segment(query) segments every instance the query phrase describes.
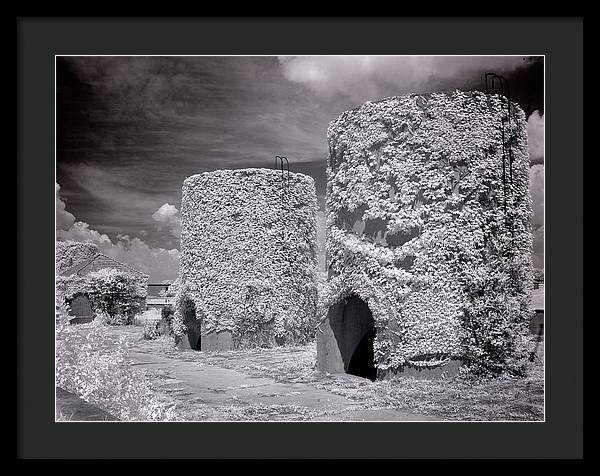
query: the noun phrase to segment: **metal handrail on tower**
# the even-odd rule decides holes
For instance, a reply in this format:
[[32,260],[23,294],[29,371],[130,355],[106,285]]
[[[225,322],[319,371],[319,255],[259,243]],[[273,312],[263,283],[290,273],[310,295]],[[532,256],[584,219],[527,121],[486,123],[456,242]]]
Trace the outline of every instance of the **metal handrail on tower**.
[[[289,162],[286,156],[281,156],[275,155],[275,170],[281,170],[281,176],[282,180],[281,189],[281,193],[282,201],[284,205],[282,209],[284,214],[288,211],[285,205],[287,203],[289,196],[289,185],[290,171]],[[282,244],[284,253],[289,253],[286,244],[287,233],[286,232],[286,228],[285,225],[282,229]],[[288,257],[288,263],[289,261],[289,255]],[[284,161],[285,163],[285,169],[284,166]]]
[[[275,155],[275,170],[281,170],[282,180],[282,190],[289,192],[289,183],[290,171],[289,162],[286,156],[281,156]],[[285,162],[287,171],[287,175],[285,174],[284,165],[284,160]]]
[[[500,94],[507,98],[508,119],[509,131],[511,130],[512,114],[512,108],[510,90],[509,84],[506,78],[493,72],[486,72],[484,77],[486,94],[495,94],[495,90],[496,82],[499,86]],[[504,206],[504,211],[506,216],[507,208],[506,199],[507,199],[506,154],[506,137],[504,124],[505,122],[503,117],[501,123],[502,146],[503,152],[502,158],[503,174]],[[512,187],[513,182],[513,172],[512,133],[508,141],[508,157],[509,179]]]

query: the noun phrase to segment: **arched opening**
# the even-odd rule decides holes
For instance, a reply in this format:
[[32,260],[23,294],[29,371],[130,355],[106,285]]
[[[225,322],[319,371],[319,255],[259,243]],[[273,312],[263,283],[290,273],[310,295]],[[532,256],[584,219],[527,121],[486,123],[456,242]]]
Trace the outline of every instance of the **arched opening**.
[[201,322],[196,317],[196,307],[194,302],[190,299],[186,299],[183,310],[184,323],[187,329],[186,332],[187,337],[191,349],[196,350],[201,350]]
[[347,373],[367,378],[373,381],[375,380],[377,375],[375,366],[374,365],[374,350],[375,328],[371,328],[361,339],[355,349],[348,365]]
[[89,298],[86,293],[76,293],[69,303],[70,311],[69,313],[72,318],[70,320],[70,324],[85,323],[89,322],[94,319],[94,315]]
[[374,320],[368,306],[362,299],[355,295],[351,295],[343,302],[331,308],[330,313],[330,324],[338,345],[346,373],[374,380],[377,374],[374,362],[374,341],[376,333]]

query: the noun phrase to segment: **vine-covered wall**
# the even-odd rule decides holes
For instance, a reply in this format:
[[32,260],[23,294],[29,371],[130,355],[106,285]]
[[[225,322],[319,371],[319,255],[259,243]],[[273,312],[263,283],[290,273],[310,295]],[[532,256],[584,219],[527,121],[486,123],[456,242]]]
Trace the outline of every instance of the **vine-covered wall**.
[[242,169],[238,170],[222,170],[194,175],[184,181],[182,191],[182,206],[181,257],[173,327],[176,336],[182,336],[186,331],[184,316],[187,299],[195,304],[196,319],[201,321],[203,333],[231,331],[234,347],[269,346],[280,344],[306,342],[314,331],[317,301],[316,284],[316,216],[317,203],[314,179],[300,173],[289,173],[289,182],[282,180],[282,172],[274,169]]
[[365,104],[338,117],[328,128],[329,156],[327,171],[327,247],[329,280],[322,303],[322,311],[354,293],[368,303],[376,323],[375,364],[381,370],[395,370],[407,365],[417,367],[438,366],[455,357],[462,360],[464,369],[479,373],[522,372],[531,282],[531,202],[528,186],[529,165],[525,115],[519,106],[512,103],[509,121],[507,99],[498,95],[459,91],[395,97]]
[[90,243],[70,241],[55,241],[55,263],[56,273],[59,274],[76,264],[80,263],[91,258],[99,253],[97,245]]

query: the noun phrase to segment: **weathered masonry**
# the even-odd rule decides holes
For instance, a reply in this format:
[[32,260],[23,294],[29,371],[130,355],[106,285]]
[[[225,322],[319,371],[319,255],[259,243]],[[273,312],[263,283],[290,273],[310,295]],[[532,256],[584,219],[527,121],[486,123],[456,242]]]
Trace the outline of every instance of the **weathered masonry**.
[[182,214],[180,283],[175,300],[174,330],[179,347],[200,350],[219,350],[306,342],[314,332],[317,299],[316,284],[316,193],[313,179],[303,174],[257,168],[259,169],[221,170],[195,175],[185,179],[182,190]]
[[[329,283],[325,305],[329,310],[317,333],[318,369],[331,372],[345,372],[373,379],[396,371],[440,376],[456,372],[460,365],[475,365],[478,354],[489,360],[502,356],[498,366],[506,365],[519,352],[517,342],[527,331],[531,270],[531,201],[528,188],[528,159],[525,115],[521,109],[501,95],[457,91],[449,93],[395,97],[365,104],[338,117],[328,128],[329,156],[327,171],[327,255]],[[504,347],[489,356],[484,352],[496,345]]]

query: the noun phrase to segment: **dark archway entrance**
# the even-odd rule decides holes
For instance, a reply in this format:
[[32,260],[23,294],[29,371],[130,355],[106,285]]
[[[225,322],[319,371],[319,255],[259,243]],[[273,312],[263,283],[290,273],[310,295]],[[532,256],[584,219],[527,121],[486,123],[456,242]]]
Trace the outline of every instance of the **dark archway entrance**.
[[330,315],[330,324],[338,345],[346,373],[374,380],[377,374],[374,362],[374,341],[376,333],[373,317],[368,305],[356,295],[351,295],[345,302],[334,307],[334,311]]
[[196,307],[193,301],[187,299],[184,304],[183,314],[184,319],[184,323],[187,329],[186,334],[191,349],[196,350],[201,350],[201,322],[196,317]]
[[70,324],[85,323],[89,322],[94,319],[94,315],[89,298],[87,294],[81,293],[77,293],[69,303],[71,319],[70,320]]

